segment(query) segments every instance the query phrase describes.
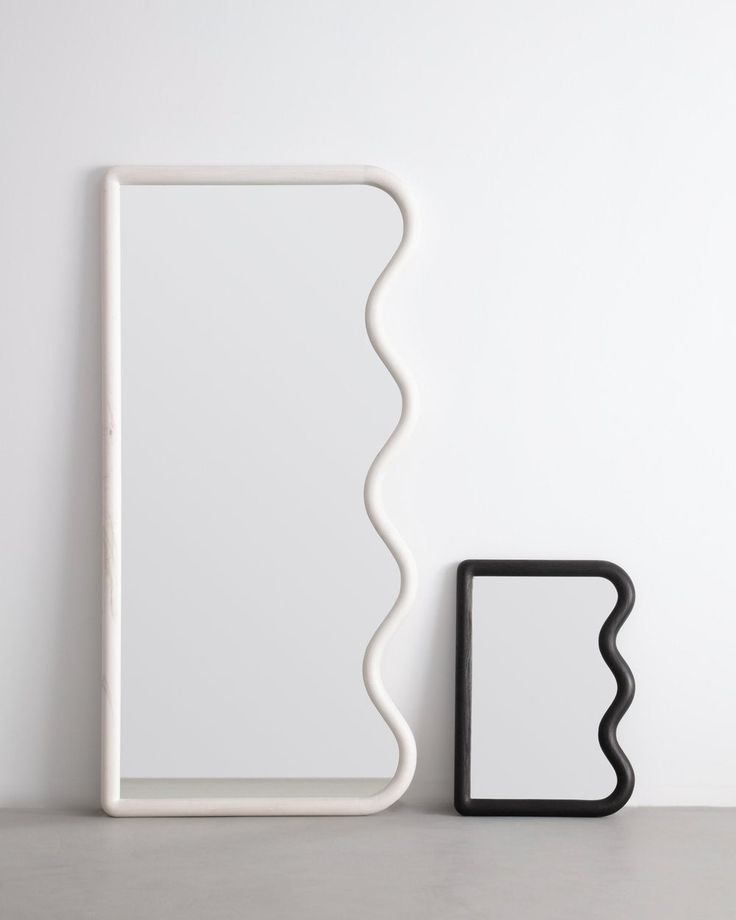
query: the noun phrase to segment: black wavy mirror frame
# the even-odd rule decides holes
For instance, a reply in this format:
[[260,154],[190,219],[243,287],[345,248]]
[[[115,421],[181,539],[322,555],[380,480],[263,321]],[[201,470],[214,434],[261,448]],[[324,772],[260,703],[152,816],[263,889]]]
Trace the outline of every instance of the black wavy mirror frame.
[[[633,675],[617,648],[616,636],[632,609],[635,597],[634,585],[625,571],[613,563],[601,561],[581,561],[467,560],[458,565],[457,582],[456,709],[455,738],[455,777],[454,804],[457,811],[463,816],[536,816],[559,817],[601,817],[614,813],[626,804],[634,789],[634,770],[615,737],[617,726],[633,700],[635,685]],[[471,785],[472,599],[473,578],[482,576],[575,577],[601,577],[611,581],[618,595],[615,606],[604,622],[599,635],[599,648],[604,661],[615,677],[617,690],[613,701],[601,719],[598,732],[599,745],[616,772],[616,785],[611,794],[601,799],[543,799],[471,798]]]

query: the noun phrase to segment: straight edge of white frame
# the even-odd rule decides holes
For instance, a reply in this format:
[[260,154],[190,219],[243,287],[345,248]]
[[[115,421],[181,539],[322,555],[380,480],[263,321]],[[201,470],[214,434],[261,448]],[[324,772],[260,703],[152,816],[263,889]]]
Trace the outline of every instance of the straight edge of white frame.
[[[383,651],[413,602],[417,586],[416,567],[411,553],[383,510],[379,495],[383,470],[410,430],[415,415],[416,397],[413,383],[383,335],[379,305],[384,287],[406,260],[414,236],[415,218],[403,183],[388,172],[373,166],[129,166],[109,168],[103,182],[103,341],[104,397],[103,422],[104,596],[101,807],[111,816],[365,815],[380,812],[395,803],[410,786],[416,767],[416,743],[411,729],[386,690],[380,673]],[[363,678],[369,696],[399,744],[396,773],[379,793],[363,796],[268,797],[139,799],[121,797],[121,338],[120,334],[121,270],[120,189],[122,185],[369,185],[383,190],[396,201],[403,218],[403,234],[399,246],[370,291],[365,310],[366,327],[372,345],[401,391],[402,409],[398,424],[368,470],[364,490],[365,507],[371,522],[398,564],[401,581],[396,601],[368,644],[363,661]]]

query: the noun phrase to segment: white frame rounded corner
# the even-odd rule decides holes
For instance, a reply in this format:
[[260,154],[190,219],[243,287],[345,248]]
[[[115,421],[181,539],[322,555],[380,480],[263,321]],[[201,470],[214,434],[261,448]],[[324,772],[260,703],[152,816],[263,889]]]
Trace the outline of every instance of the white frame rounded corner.
[[[411,729],[385,688],[381,673],[382,653],[415,599],[417,584],[416,567],[410,551],[384,512],[379,489],[385,466],[408,433],[415,417],[417,398],[412,381],[383,335],[379,306],[385,285],[407,259],[415,234],[415,215],[405,188],[397,178],[380,168],[369,166],[119,166],[108,169],[103,182],[103,257],[104,473],[104,595],[101,807],[110,816],[366,815],[383,811],[399,800],[412,782],[416,766],[416,743]],[[380,791],[367,795],[325,795],[164,798],[134,798],[121,796],[121,516],[121,344],[120,332],[121,276],[120,187],[126,185],[369,185],[385,191],[398,204],[403,220],[403,233],[398,248],[370,290],[364,316],[370,342],[400,389],[403,404],[399,421],[367,473],[364,491],[365,508],[372,524],[398,564],[401,582],[395,603],[370,640],[363,660],[363,679],[370,698],[396,739],[399,757],[394,775]]]

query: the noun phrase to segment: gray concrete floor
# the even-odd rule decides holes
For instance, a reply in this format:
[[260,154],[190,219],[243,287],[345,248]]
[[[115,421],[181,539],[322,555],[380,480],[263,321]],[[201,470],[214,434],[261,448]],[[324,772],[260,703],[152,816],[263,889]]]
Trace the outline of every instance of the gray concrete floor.
[[224,918],[347,920],[358,918],[525,920],[610,920],[711,920],[736,918],[736,809],[627,809],[607,819],[470,819],[446,811],[399,806],[382,815],[358,818],[234,818],[112,819],[96,814],[0,811],[0,917],[4,920],[31,918],[117,920]]

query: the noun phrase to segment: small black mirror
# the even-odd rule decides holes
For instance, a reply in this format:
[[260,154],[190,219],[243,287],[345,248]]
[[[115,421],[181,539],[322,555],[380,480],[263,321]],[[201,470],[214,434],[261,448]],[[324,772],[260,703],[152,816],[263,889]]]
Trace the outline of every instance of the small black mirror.
[[[634,771],[616,739],[616,728],[634,696],[634,678],[616,646],[616,635],[633,607],[634,589],[630,577],[616,564],[596,561],[514,561],[466,560],[458,566],[455,759],[455,809],[464,816],[604,816],[619,810],[629,799],[634,787]],[[607,763],[595,746],[595,727],[602,712],[597,739]],[[596,642],[609,672],[595,654]],[[526,796],[530,785],[535,797]]]

